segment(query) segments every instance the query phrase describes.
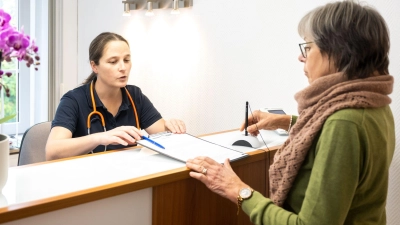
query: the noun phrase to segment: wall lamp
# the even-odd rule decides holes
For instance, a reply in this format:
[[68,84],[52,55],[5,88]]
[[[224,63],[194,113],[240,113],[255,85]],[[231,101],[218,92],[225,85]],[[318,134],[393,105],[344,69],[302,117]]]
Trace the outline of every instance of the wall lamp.
[[135,4],[125,3],[124,4],[124,9],[123,16],[131,16],[131,14],[130,10],[132,9],[132,10],[136,8],[136,5]]
[[158,7],[158,2],[156,2],[148,1],[147,4],[147,10],[145,14],[147,16],[154,16],[154,12],[153,9],[157,9]]
[[171,12],[171,14],[176,15],[180,14],[179,8],[183,8],[184,6],[184,1],[178,0],[173,0],[172,4],[172,8],[173,8]]
[[180,14],[179,8],[189,8],[193,6],[193,0],[125,0],[127,1],[122,1],[124,8],[123,16],[130,16],[131,14],[131,10],[146,10],[145,15],[148,16],[153,16],[154,14],[154,9],[171,9],[172,7],[171,14],[175,15]]

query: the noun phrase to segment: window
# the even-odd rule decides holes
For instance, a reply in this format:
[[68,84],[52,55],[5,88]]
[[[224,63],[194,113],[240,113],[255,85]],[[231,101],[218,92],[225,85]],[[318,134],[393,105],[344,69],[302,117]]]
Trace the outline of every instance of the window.
[[[10,96],[6,98],[5,90],[1,90],[0,95],[0,118],[14,114],[17,110],[16,105],[16,82],[17,78],[16,77],[18,73],[18,61],[14,59],[12,62],[3,61],[1,67],[3,71],[11,72],[12,76],[9,77],[5,75],[2,78],[2,82],[10,91]],[[12,18],[10,24],[15,27],[18,27],[18,9],[16,0],[7,0],[0,2],[0,7],[10,14]],[[8,121],[8,123],[15,122],[16,120],[15,118]]]
[[6,97],[3,89],[0,94],[0,116],[5,116],[13,114],[17,115],[14,119],[2,124],[0,132],[10,135],[12,137],[16,134],[21,134],[33,124],[49,120],[48,119],[48,55],[48,0],[33,0],[29,1],[23,0],[0,0],[0,7],[10,14],[12,18],[10,22],[14,27],[19,28],[24,27],[24,32],[34,39],[39,47],[40,62],[39,71],[29,68],[22,61],[21,63],[14,59],[11,63],[2,62],[2,69],[12,72],[12,76],[9,77],[3,76],[3,82],[7,85],[10,90],[10,97]]

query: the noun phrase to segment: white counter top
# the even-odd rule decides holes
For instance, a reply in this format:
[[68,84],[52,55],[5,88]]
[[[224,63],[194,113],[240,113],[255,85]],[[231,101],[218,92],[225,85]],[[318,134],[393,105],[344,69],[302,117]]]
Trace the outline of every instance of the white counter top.
[[[39,200],[76,192],[131,179],[178,168],[185,167],[184,163],[175,160],[159,154],[149,154],[149,150],[131,149],[130,150],[118,151],[105,154],[96,154],[88,157],[84,157],[68,160],[16,167],[9,168],[9,175],[7,183],[0,195],[0,209],[6,207],[12,208],[13,205]],[[237,150],[245,152],[254,151],[252,148],[236,146],[230,146],[232,140],[239,132],[235,131],[203,137],[205,139],[222,145],[229,146]],[[281,145],[287,137],[278,135],[272,131],[263,131],[262,133],[265,140],[269,147]]]

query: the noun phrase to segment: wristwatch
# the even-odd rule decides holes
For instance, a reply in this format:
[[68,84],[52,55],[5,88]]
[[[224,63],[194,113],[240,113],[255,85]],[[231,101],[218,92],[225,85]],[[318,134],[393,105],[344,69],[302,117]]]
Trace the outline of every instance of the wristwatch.
[[243,188],[239,190],[239,195],[238,193],[237,201],[238,209],[237,213],[238,215],[241,207],[242,202],[247,199],[251,198],[252,194],[253,194],[254,190],[249,187],[245,187],[247,188]]

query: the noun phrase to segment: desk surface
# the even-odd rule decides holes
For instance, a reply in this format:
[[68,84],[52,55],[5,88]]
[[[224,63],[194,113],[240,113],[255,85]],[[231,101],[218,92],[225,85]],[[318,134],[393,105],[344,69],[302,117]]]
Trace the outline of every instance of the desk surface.
[[[67,207],[121,194],[178,180],[189,177],[188,170],[183,163],[159,154],[154,154],[145,149],[135,148],[126,150],[76,157],[69,159],[60,160],[10,168],[8,181],[0,197],[0,223],[17,219],[49,211]],[[236,131],[229,131],[201,137],[210,141],[223,145],[229,146],[232,138],[240,132]],[[280,136],[271,131],[263,131],[263,137],[269,147],[280,145],[287,137]],[[245,147],[233,146],[236,150],[253,153],[255,149]]]

